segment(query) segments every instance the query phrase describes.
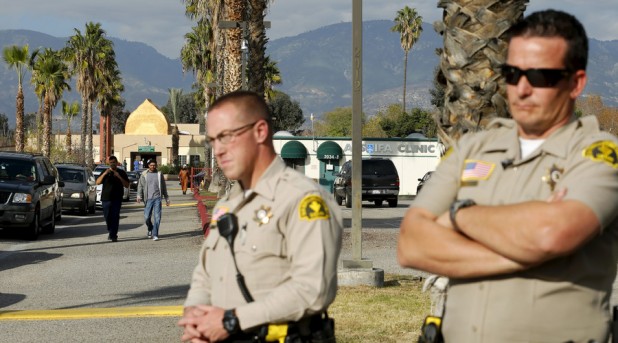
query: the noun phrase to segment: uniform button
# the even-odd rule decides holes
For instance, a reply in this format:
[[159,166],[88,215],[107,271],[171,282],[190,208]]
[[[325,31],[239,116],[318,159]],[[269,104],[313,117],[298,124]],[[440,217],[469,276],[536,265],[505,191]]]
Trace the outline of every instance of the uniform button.
[[255,251],[257,250],[257,246],[255,245],[252,246],[252,251],[256,252]]
[[220,277],[219,280],[221,282],[223,282],[223,277]]
[[483,290],[484,289],[484,285],[482,284],[480,284],[479,287],[480,290]]
[[476,326],[472,326],[472,331],[476,333],[477,331],[477,327]]
[[227,245],[224,245],[223,248],[225,250],[227,250],[228,246],[227,248]]

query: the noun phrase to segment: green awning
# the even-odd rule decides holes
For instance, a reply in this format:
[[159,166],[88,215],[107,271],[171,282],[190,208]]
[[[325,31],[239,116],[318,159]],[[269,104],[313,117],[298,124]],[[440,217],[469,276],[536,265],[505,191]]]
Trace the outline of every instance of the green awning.
[[303,144],[297,141],[289,141],[283,145],[280,156],[285,159],[305,159],[307,154],[307,150]]
[[326,141],[319,146],[317,152],[317,158],[321,160],[339,160],[343,155],[342,149],[337,143],[330,141]]

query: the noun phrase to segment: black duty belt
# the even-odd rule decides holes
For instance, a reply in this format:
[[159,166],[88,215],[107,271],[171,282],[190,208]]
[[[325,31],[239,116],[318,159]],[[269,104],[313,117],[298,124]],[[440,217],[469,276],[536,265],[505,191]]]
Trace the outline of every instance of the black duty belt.
[[234,335],[225,340],[226,343],[265,343],[269,342],[292,343],[335,343],[334,326],[334,320],[328,316],[326,312],[303,318],[296,322],[292,322],[281,324],[270,324],[261,326],[251,332],[243,332]]

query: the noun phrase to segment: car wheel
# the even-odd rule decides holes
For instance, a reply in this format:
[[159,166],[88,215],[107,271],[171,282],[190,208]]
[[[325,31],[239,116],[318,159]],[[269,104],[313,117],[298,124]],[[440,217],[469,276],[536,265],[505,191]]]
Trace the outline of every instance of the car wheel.
[[81,204],[79,208],[79,215],[82,216],[86,215],[87,209],[87,199],[86,202]]
[[55,215],[55,221],[58,222],[62,220],[62,210],[61,206],[57,206],[56,208],[58,209],[59,207],[59,210],[56,210]]
[[55,232],[55,218],[56,220],[55,213],[55,209],[54,207],[54,212],[50,218],[50,222],[51,221],[48,225],[43,228],[42,229],[42,233],[49,234],[51,234]]
[[343,201],[343,198],[342,197],[337,195],[338,194],[334,194],[334,196],[335,200],[338,205],[342,205]]
[[376,200],[374,201],[375,207],[381,207],[383,202],[383,200]]
[[93,202],[92,206],[88,208],[88,212],[91,214],[95,214],[96,210],[96,204],[97,203]]
[[40,232],[40,221],[39,210],[40,209],[36,208],[34,217],[32,223],[29,225],[28,230],[26,234],[26,238],[29,240],[37,240]]
[[350,208],[352,207],[352,203],[351,194],[346,193],[345,198],[345,204],[346,208]]
[[397,207],[398,203],[398,199],[397,198],[395,199],[389,199],[388,201],[389,207]]

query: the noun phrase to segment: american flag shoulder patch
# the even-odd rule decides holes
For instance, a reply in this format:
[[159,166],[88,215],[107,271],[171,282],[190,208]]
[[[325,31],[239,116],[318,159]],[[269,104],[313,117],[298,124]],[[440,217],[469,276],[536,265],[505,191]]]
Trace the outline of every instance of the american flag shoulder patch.
[[476,160],[464,160],[464,168],[461,175],[461,181],[468,181],[487,180],[492,173],[495,167],[494,163],[484,161]]

